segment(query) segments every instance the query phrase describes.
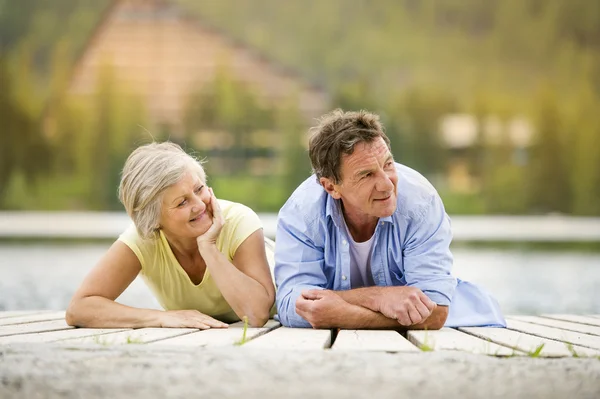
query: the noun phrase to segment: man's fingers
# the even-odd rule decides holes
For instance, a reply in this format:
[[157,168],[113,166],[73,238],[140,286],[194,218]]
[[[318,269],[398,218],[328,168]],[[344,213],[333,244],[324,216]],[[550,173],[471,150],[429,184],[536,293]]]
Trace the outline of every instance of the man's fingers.
[[420,295],[421,302],[431,311],[429,312],[433,312],[437,306],[437,304],[430,299],[427,295],[423,294]]
[[308,305],[310,301],[311,300],[304,298],[302,295],[298,297],[296,301],[296,309],[298,313],[298,310],[304,311],[307,310]]
[[418,302],[414,304],[416,309],[422,318],[422,321],[426,319],[431,315],[432,311],[421,301],[416,301]]
[[403,326],[410,326],[412,323],[410,318],[406,309],[403,309],[396,314],[397,321]]
[[312,300],[320,299],[322,297],[322,293],[321,290],[315,290],[314,289],[310,290],[302,291],[301,294],[305,299]]
[[408,314],[410,318],[411,322],[411,326],[422,322],[424,319],[417,309],[413,306],[409,306],[408,310]]

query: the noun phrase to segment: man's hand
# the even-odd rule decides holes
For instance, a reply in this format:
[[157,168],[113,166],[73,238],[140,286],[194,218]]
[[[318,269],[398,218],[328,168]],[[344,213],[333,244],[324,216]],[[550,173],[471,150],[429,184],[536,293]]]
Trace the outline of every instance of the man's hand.
[[309,322],[313,328],[329,328],[339,326],[337,319],[343,318],[347,311],[348,307],[352,306],[333,292],[328,290],[310,290],[303,291],[296,301],[296,313]]
[[380,294],[377,300],[377,309],[371,309],[381,313],[386,317],[397,320],[399,324],[406,327],[424,322],[430,316],[437,306],[437,304],[427,297],[419,288],[403,286],[401,287],[386,287]]

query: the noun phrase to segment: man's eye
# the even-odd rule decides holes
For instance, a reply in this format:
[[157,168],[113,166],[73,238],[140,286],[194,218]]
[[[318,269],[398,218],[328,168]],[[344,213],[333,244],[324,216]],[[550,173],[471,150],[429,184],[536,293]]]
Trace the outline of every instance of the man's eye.
[[178,204],[178,207],[184,206],[187,202],[187,200],[184,200]]

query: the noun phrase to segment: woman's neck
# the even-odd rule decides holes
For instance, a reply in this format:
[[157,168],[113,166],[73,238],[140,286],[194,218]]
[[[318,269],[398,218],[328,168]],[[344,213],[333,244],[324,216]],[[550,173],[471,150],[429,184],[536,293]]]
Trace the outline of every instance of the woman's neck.
[[186,258],[193,258],[199,254],[197,243],[195,238],[183,238],[179,237],[171,236],[163,232],[171,248],[178,258],[180,256]]

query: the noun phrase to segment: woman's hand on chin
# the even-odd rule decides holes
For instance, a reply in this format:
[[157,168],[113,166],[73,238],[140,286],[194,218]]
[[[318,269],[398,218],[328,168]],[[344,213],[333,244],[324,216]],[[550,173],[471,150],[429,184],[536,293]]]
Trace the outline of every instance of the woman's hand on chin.
[[215,319],[196,310],[173,310],[161,312],[160,320],[160,326],[164,328],[196,328],[200,329],[221,328],[227,328],[228,324],[222,322]]
[[201,250],[203,246],[216,244],[216,241],[219,235],[224,224],[224,220],[222,216],[222,211],[212,189],[213,188],[209,188],[211,196],[210,204],[212,209],[212,224],[210,228],[203,234],[197,237],[197,243],[200,250]]

